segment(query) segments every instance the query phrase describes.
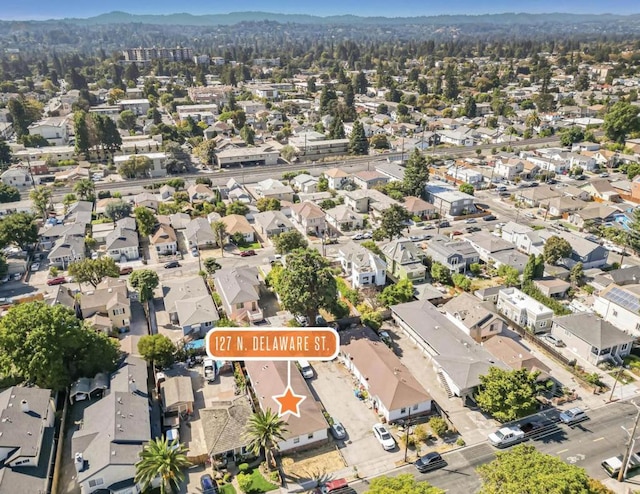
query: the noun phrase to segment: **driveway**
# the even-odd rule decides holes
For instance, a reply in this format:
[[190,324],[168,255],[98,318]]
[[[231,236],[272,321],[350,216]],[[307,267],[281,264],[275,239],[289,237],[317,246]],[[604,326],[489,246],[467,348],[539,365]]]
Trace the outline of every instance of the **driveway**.
[[403,452],[399,447],[390,452],[385,452],[373,435],[372,430],[373,425],[378,422],[378,417],[364,402],[355,397],[353,392],[355,380],[345,367],[337,361],[331,362],[316,362],[312,363],[317,377],[307,381],[312,391],[323,404],[327,412],[336,420],[341,422],[344,426],[348,435],[346,441],[338,441],[338,446],[345,460],[349,466],[357,465],[386,456],[391,463],[403,457]]

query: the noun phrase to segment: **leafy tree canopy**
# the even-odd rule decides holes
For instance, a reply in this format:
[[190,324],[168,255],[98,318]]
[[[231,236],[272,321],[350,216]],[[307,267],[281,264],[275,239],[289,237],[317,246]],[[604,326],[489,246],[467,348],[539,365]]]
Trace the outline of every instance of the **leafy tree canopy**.
[[429,171],[427,161],[423,153],[419,149],[415,148],[410,155],[406,165],[403,181],[403,187],[406,194],[412,196],[423,197],[425,192],[425,187],[429,179]]
[[156,217],[152,210],[146,207],[142,206],[138,206],[133,211],[139,231],[142,236],[147,236],[152,234],[155,228],[156,222]]
[[126,217],[130,216],[132,209],[131,204],[123,200],[119,200],[117,201],[113,201],[108,204],[105,209],[105,216],[109,217],[114,222]]
[[7,315],[0,320],[0,369],[4,375],[22,378],[41,387],[62,390],[79,377],[92,377],[99,372],[113,371],[119,354],[116,342],[105,335],[85,326],[75,315],[72,310],[61,305],[52,306],[43,302],[31,302],[13,306]]
[[283,255],[300,248],[305,248],[309,245],[306,239],[298,230],[293,229],[289,231],[281,233],[273,238],[273,242],[277,253]]
[[431,485],[425,481],[419,481],[411,474],[401,474],[394,477],[377,477],[371,480],[366,494],[393,494],[397,493],[408,494],[444,494],[445,491]]
[[401,279],[397,283],[387,286],[378,297],[380,303],[387,307],[394,305],[408,302],[413,300],[413,296],[414,288],[411,280],[405,279]]
[[129,281],[130,285],[138,292],[140,301],[145,302],[149,300],[153,297],[153,292],[159,284],[158,274],[155,271],[148,269],[135,270],[130,276]]
[[543,250],[545,260],[548,264],[555,265],[560,259],[569,257],[572,252],[571,244],[565,239],[558,236],[552,236],[545,242]]
[[407,228],[407,224],[411,219],[411,215],[402,205],[394,204],[382,212],[379,228],[374,233],[374,237],[377,241],[386,238],[390,240],[400,236],[405,228]]
[[531,372],[527,369],[506,370],[498,367],[491,367],[487,375],[480,376],[481,383],[475,398],[480,408],[490,414],[497,420],[501,422],[508,422],[529,415],[537,410],[539,403],[536,397],[540,389],[537,380],[540,372]]
[[[0,203],[15,202],[20,200],[20,194],[17,188],[12,186],[1,183],[0,186]],[[1,157],[0,160],[1,163]]]
[[38,232],[38,227],[35,221],[35,216],[29,213],[22,212],[9,215],[0,221],[0,246],[14,245],[20,247],[23,251],[29,246],[36,243],[39,237]]
[[79,261],[74,262],[69,265],[69,274],[75,278],[76,282],[81,283],[89,283],[95,288],[104,278],[109,277],[115,278],[119,277],[119,267],[112,258],[107,256],[96,259],[91,259],[87,258]]
[[625,101],[618,101],[609,109],[604,118],[603,128],[607,137],[612,140],[619,143],[624,144],[627,135],[633,132],[640,130],[640,118],[638,115],[638,108],[630,103]]
[[171,365],[175,359],[176,347],[172,341],[166,336],[159,334],[152,335],[146,335],[141,337],[138,343],[138,351],[145,361],[159,367],[165,367]]

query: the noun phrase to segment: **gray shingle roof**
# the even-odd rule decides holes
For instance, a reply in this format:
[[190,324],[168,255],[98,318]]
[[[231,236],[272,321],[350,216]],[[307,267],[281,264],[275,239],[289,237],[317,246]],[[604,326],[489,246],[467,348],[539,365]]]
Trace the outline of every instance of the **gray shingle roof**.
[[601,349],[610,348],[614,346],[634,342],[634,337],[629,335],[618,329],[616,327],[593,314],[589,313],[578,313],[559,317],[554,319],[554,323],[568,331],[592,346]]

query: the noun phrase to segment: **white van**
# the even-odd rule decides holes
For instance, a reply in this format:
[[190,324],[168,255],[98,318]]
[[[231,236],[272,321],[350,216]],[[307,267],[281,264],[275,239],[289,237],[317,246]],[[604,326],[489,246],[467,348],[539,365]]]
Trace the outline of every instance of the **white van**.
[[298,360],[298,362],[297,363],[300,369],[302,374],[305,379],[310,379],[314,377],[314,373],[313,369],[307,360]]

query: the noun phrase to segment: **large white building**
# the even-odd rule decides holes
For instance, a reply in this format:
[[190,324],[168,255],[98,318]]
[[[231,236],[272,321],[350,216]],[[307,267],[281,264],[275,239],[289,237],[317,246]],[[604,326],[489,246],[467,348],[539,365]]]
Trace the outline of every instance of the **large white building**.
[[167,175],[166,167],[167,159],[166,153],[162,152],[157,152],[153,153],[141,153],[137,155],[130,155],[114,156],[114,163],[118,168],[123,163],[135,156],[146,156],[151,162],[152,166],[148,173],[151,178],[163,177]]
[[553,315],[553,311],[541,303],[514,287],[510,287],[501,289],[498,295],[497,308],[504,316],[522,327],[529,328],[535,333],[545,332],[550,330]]

